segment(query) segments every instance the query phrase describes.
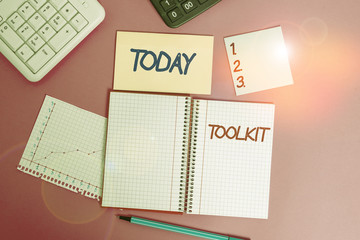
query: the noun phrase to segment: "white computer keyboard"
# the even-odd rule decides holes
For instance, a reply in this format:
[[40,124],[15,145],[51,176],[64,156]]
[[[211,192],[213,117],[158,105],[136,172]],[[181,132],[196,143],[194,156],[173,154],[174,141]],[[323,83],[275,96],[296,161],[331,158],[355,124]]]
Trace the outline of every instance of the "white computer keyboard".
[[93,30],[97,26],[101,23],[105,16],[105,12],[102,6],[95,0],[0,0],[0,52],[30,81],[35,82],[40,80]]

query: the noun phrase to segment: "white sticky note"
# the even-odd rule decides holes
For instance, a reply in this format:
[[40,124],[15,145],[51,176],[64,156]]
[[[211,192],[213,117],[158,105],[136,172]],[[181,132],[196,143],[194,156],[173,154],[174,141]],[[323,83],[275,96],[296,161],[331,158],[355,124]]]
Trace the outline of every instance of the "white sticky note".
[[211,94],[212,65],[213,59],[213,46],[214,36],[151,33],[135,32],[126,32],[118,31],[117,34],[115,59],[114,80],[113,89],[118,90],[140,91],[161,92],[183,93],[198,94]]
[[229,37],[224,38],[228,58],[234,84],[236,95],[241,95],[284,86],[293,84],[291,70],[289,65],[288,56],[282,32],[281,27],[276,27],[268,29]]

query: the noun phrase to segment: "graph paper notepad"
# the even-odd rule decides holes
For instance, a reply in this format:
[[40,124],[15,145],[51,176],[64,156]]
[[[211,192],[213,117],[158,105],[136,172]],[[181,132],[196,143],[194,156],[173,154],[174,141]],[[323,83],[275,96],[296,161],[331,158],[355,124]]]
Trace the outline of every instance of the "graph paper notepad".
[[52,183],[59,186],[84,195],[91,198],[99,200],[102,195],[103,169],[105,148],[107,119],[103,117],[59,100],[49,96],[46,96],[17,169],[18,170]]
[[274,112],[274,104],[248,103],[192,99],[188,97],[116,92],[111,92],[110,99],[108,133],[105,162],[104,185],[102,206],[184,212],[191,214],[198,214],[261,218],[267,218],[268,210]]

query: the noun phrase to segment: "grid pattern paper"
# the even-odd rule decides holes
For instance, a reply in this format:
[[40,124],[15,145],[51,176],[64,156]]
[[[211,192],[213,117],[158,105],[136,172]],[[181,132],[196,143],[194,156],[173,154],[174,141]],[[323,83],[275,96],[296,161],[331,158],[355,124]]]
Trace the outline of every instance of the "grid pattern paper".
[[[249,103],[195,100],[195,105],[199,105],[198,116],[199,122],[197,128],[197,144],[196,148],[194,185],[191,207],[187,209],[187,213],[194,214],[216,215],[255,218],[268,218],[268,210],[270,178],[272,147],[274,112],[275,106],[272,104]],[[210,127],[209,124],[224,127]],[[268,131],[257,127],[270,128]],[[248,130],[249,136],[245,137]],[[224,130],[228,131],[226,135]]]
[[110,97],[108,135],[106,149],[103,198],[102,206],[111,207],[160,210],[167,211],[183,211],[180,191],[182,150],[186,102],[186,97],[118,92],[111,92]]
[[59,100],[49,96],[46,96],[17,169],[19,170],[59,186],[84,195],[87,197],[100,200],[102,193],[103,167],[105,149],[106,131],[107,119],[103,117]]

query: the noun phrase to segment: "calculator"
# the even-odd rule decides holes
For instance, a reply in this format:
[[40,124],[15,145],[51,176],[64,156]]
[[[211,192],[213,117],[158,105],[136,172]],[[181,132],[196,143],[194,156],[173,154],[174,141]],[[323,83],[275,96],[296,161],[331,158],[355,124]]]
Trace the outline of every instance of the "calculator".
[[151,1],[155,8],[162,18],[165,23],[170,27],[175,28],[180,26],[208,9],[213,6],[222,0],[151,0]]
[[102,6],[95,0],[0,0],[0,51],[30,82],[36,82],[40,80],[73,49],[97,26],[102,22],[105,16],[105,12]]

